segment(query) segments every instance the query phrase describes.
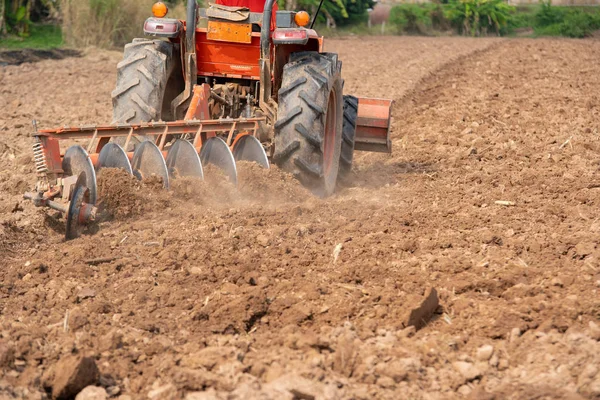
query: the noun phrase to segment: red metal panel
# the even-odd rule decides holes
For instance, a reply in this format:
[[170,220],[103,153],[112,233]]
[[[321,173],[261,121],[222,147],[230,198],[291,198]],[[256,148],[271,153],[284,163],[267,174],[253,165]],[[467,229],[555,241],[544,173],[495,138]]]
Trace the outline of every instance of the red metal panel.
[[355,150],[382,152],[391,153],[390,126],[391,128],[391,110],[392,100],[365,98],[358,98],[359,101],[356,127],[355,144]]
[[260,53],[260,33],[252,33],[251,43],[247,44],[207,40],[206,29],[197,31],[196,36],[196,45],[198,72],[198,76],[218,76],[245,77],[258,80],[260,75],[259,63]]
[[48,171],[55,173],[62,173],[62,161],[60,151],[59,141],[57,139],[43,136],[39,136],[40,140],[42,144],[44,150],[44,154]]

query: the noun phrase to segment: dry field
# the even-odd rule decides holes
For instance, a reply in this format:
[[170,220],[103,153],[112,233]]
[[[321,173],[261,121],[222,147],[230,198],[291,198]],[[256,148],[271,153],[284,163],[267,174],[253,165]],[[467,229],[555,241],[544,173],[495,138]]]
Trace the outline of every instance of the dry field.
[[[353,184],[326,201],[314,198],[277,168],[267,173],[245,165],[239,190],[184,180],[170,192],[156,191],[152,182],[136,183],[121,174],[103,174],[100,191],[115,211],[115,218],[100,223],[95,232],[65,244],[60,220],[22,200],[21,194],[35,182],[30,153],[30,120],[36,118],[40,126],[109,122],[118,53],[89,52],[83,56],[0,67],[0,399],[43,399],[54,395],[73,396],[87,383],[104,388],[112,399],[149,399],[600,399],[600,40],[513,40],[391,37],[331,40],[326,48],[342,55],[346,92],[394,99],[393,155],[357,153]],[[409,315],[432,292],[440,301],[432,317],[411,327]]]

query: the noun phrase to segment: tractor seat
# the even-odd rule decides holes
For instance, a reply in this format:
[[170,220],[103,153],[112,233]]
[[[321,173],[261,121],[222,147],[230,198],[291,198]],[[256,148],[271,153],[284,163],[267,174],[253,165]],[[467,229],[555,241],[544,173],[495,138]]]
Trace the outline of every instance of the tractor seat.
[[[250,21],[253,25],[253,30],[255,30],[255,22],[253,20],[257,13],[263,13],[265,1],[263,0],[216,0],[216,4],[209,3],[209,7],[206,11],[206,16],[212,18],[216,18],[238,22],[246,21],[250,17]],[[274,2],[273,7],[271,21],[271,30],[275,29],[276,25],[276,13],[278,9],[277,2]],[[259,25],[263,22],[259,17],[258,23]]]
[[[265,1],[263,0],[216,0],[216,5],[226,6],[229,8],[245,8],[251,12],[259,13],[263,13]],[[275,2],[273,6],[273,12],[277,11],[278,7],[277,6],[277,2]]]
[[210,4],[209,8],[205,12],[206,16],[210,18],[215,18],[227,20],[229,21],[240,22],[248,20],[251,12],[249,8],[245,7],[233,6],[229,6],[218,4]]

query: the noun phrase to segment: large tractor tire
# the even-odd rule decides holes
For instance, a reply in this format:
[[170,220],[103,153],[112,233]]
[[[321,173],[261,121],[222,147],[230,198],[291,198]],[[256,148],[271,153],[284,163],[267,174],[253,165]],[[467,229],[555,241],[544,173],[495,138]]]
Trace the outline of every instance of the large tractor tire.
[[344,95],[343,98],[344,102],[343,107],[344,118],[343,125],[342,142],[340,160],[340,179],[345,180],[351,172],[352,168],[353,160],[355,138],[358,109],[358,100],[355,96],[349,95]]
[[293,53],[289,63],[284,66],[282,84],[278,94],[278,114],[275,126],[275,148],[274,161],[283,169],[293,174],[314,193],[323,197],[331,195],[335,189],[339,171],[342,140],[343,102],[342,91],[341,64],[335,54],[309,52]]
[[[168,41],[141,39],[135,39],[124,47],[124,58],[117,66],[117,78],[116,89],[112,92],[113,112],[113,123],[134,123],[156,121],[162,120],[166,121],[173,120],[171,109],[171,101],[184,90],[184,83],[178,46]],[[145,137],[137,137],[142,141]]]

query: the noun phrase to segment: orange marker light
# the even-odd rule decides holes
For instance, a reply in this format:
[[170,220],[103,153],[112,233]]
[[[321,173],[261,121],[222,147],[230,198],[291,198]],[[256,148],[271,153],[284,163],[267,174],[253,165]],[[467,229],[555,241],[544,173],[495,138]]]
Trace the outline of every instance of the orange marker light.
[[303,27],[309,24],[310,18],[308,13],[304,11],[300,11],[295,14],[294,20],[297,25]]
[[166,16],[168,12],[168,8],[165,3],[161,2],[156,2],[152,7],[152,12],[154,16],[158,18],[162,18]]

